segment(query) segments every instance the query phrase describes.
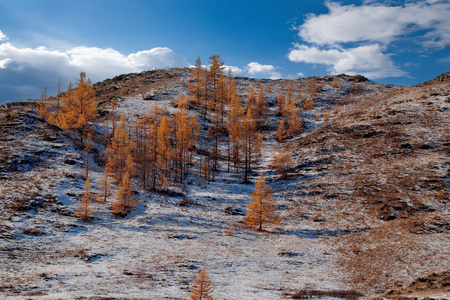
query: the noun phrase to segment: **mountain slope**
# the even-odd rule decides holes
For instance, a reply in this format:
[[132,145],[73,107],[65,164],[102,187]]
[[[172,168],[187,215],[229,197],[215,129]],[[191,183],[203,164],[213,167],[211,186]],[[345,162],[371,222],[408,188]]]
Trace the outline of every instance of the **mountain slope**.
[[[449,215],[449,135],[450,81],[438,80],[414,87],[388,86],[367,81],[363,77],[340,75],[338,88],[332,87],[333,77],[310,78],[297,80],[263,80],[236,78],[239,95],[243,101],[251,85],[268,87],[269,116],[265,130],[262,157],[250,177],[253,183],[260,171],[264,171],[274,195],[282,222],[262,233],[243,227],[242,219],[254,185],[242,183],[242,174],[227,171],[227,162],[223,160],[213,183],[199,181],[198,175],[202,154],[195,155],[192,175],[170,195],[145,192],[136,180],[133,185],[141,202],[135,211],[123,219],[111,216],[112,197],[104,204],[95,204],[96,218],[91,224],[78,221],[73,214],[84,187],[84,156],[74,136],[40,120],[32,104],[2,108],[0,115],[0,196],[0,259],[3,266],[0,294],[7,297],[62,298],[88,297],[166,299],[182,299],[188,297],[191,284],[199,269],[205,268],[213,283],[215,297],[229,299],[263,299],[286,298],[300,289],[331,290],[355,290],[369,296],[383,294],[390,289],[406,286],[416,278],[431,271],[447,271],[450,264]],[[102,115],[106,115],[115,101],[119,113],[126,114],[132,121],[146,113],[156,103],[170,114],[175,111],[175,100],[180,92],[186,93],[190,69],[172,69],[122,75],[94,85]],[[276,114],[276,97],[292,83],[297,108],[309,96],[312,87],[318,87],[314,110],[301,110],[300,116],[305,120],[304,132],[282,145],[274,139],[280,118]],[[272,156],[284,145],[290,150],[295,163],[286,180],[280,180],[271,165]],[[99,142],[90,163],[90,177],[93,190],[99,192],[104,146]],[[96,126],[97,134],[104,136],[111,134],[112,126],[102,118]],[[190,109],[205,129],[208,125],[194,109]],[[324,121],[322,114],[330,110],[330,121]],[[226,233],[231,225],[235,234]],[[226,145],[222,145],[222,152],[226,154]]]

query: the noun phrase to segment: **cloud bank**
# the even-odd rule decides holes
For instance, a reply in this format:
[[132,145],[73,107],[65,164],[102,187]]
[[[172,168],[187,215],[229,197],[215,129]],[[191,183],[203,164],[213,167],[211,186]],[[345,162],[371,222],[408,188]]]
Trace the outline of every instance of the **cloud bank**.
[[[186,58],[170,49],[165,47],[159,47],[126,55],[110,48],[105,49],[94,47],[75,47],[64,51],[48,49],[44,47],[32,48],[19,48],[8,42],[2,42],[0,46],[0,75],[2,79],[0,85],[0,102],[10,101],[39,96],[45,85],[54,94],[59,77],[65,85],[77,78],[80,72],[84,71],[93,82],[99,81],[124,73],[137,72],[157,68],[185,67],[190,66]],[[7,37],[0,32],[0,39],[6,41]]]
[[288,58],[292,61],[326,65],[331,73],[359,73],[371,78],[400,77],[408,74],[394,64],[391,53],[389,55],[390,46],[400,42],[407,42],[419,45],[422,50],[441,50],[450,44],[450,5],[449,1],[429,0],[409,1],[405,4],[400,6],[392,6],[374,1],[366,1],[362,6],[348,5],[332,2],[325,2],[329,11],[327,14],[317,15],[311,14],[307,16],[303,24],[297,27],[298,36],[306,43],[302,44],[296,43],[290,51]]
[[8,39],[6,35],[1,32],[3,31],[0,31],[0,41],[3,41]]
[[261,74],[262,75],[267,75],[272,79],[278,79],[282,78],[280,73],[276,71],[276,67],[272,65],[263,65],[257,62],[252,62],[248,64],[247,65],[248,69],[247,72],[251,75]]
[[294,62],[301,62],[318,64],[322,64],[330,66],[330,73],[337,74],[345,73],[351,75],[358,73],[374,79],[388,77],[394,77],[407,76],[407,73],[401,70],[395,65],[389,56],[382,53],[383,47],[377,44],[347,49],[332,49],[326,50],[315,47],[310,47],[305,45],[295,44],[293,50],[289,53],[288,58]]

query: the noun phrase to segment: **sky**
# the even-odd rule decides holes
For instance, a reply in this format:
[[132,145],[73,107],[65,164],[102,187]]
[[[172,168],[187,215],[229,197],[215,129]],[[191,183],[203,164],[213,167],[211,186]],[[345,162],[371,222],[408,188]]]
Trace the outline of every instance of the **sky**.
[[124,73],[139,72],[156,68],[187,67],[194,65],[197,58],[206,66],[211,55],[219,54],[233,75],[260,78],[296,78],[340,74],[361,74],[377,82],[404,85],[412,85],[429,80],[450,69],[450,0],[344,0],[338,1],[306,0],[230,0],[224,1],[202,0],[134,0],[130,1],[108,0],[83,0],[71,1],[49,0],[0,0],[0,103],[39,97],[46,86],[50,95],[55,95],[60,81],[63,90],[84,71],[94,83]]

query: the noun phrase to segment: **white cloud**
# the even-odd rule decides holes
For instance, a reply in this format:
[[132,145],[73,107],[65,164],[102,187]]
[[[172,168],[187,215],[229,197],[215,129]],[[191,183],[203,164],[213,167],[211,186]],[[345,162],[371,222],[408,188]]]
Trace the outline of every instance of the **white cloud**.
[[247,72],[251,75],[260,74],[270,75],[270,79],[278,79],[282,78],[280,73],[276,71],[276,67],[272,65],[263,65],[257,62],[252,62],[248,64],[247,63],[248,68]]
[[450,3],[446,1],[439,2],[435,1],[421,1],[413,3],[408,3],[401,6],[384,6],[377,3],[367,3],[361,6],[347,5],[331,2],[326,3],[330,13],[319,15],[308,15],[306,21],[298,28],[300,37],[307,42],[319,45],[332,45],[349,42],[374,42],[388,44],[400,36],[421,30],[430,30],[424,37],[424,45],[442,47],[450,44],[449,22],[450,8]]
[[2,59],[4,60],[0,60],[0,69],[4,69],[6,68],[6,64],[10,62],[12,60],[8,59]]
[[4,33],[3,35],[2,31],[0,31],[0,41],[8,40],[8,38]]
[[259,73],[270,73],[275,71],[275,67],[272,65],[263,65],[259,63],[255,62],[252,62],[248,64],[249,70],[248,68],[248,73],[252,75]]
[[297,75],[299,77],[305,77],[305,74],[302,72],[298,72]]
[[[159,47],[148,50],[130,54],[127,56],[111,48],[104,49],[93,47],[76,47],[65,51],[48,49],[44,47],[32,48],[23,48],[17,47],[10,43],[0,43],[0,71],[5,79],[0,88],[0,97],[11,99],[20,99],[24,97],[37,97],[44,86],[48,86],[51,91],[51,86],[55,84],[60,76],[65,84],[76,79],[81,71],[86,72],[88,77],[94,82],[98,81],[124,73],[135,72],[157,68],[184,67],[190,66],[187,59],[168,48]],[[26,85],[26,89],[17,87]],[[16,91],[17,95],[7,91]],[[35,92],[34,96],[31,92]]]
[[326,2],[329,12],[325,14],[317,15],[311,14],[307,16],[303,24],[297,27],[298,35],[307,45],[295,44],[288,55],[290,61],[327,65],[331,73],[358,73],[374,79],[388,77],[408,76],[407,74],[394,64],[392,57],[389,53],[390,45],[400,41],[405,41],[423,46],[419,51],[434,48],[443,49],[450,44],[450,1],[426,0],[407,1],[400,5],[394,6],[392,1],[379,1],[365,0],[361,6],[351,5],[345,5],[335,2]]
[[326,50],[311,46],[295,44],[288,56],[291,61],[298,62],[302,62],[318,64],[323,64],[329,66],[329,71],[334,74],[346,73],[349,74],[361,74],[373,79],[388,77],[395,77],[406,76],[407,74],[395,66],[390,56],[385,55],[381,52],[385,49],[381,45],[375,44],[347,49],[330,49]]
[[442,63],[450,63],[450,57],[445,57],[438,59],[439,62]]
[[165,47],[157,47],[150,50],[142,51],[138,52],[134,54],[131,54],[127,57],[139,68],[145,69],[156,68],[186,67],[190,66],[187,59],[181,55],[176,53],[169,48]]
[[233,76],[238,76],[242,75],[243,71],[243,70],[236,66],[232,66],[224,65],[224,74],[228,75],[228,74],[230,70]]

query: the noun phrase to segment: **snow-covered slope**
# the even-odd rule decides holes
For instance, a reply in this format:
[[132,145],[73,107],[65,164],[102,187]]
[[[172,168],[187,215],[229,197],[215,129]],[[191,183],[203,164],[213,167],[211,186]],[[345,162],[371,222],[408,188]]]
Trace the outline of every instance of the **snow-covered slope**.
[[[33,106],[3,108],[0,113],[0,264],[0,296],[13,299],[64,299],[83,298],[186,299],[199,270],[204,268],[211,279],[216,299],[285,299],[300,289],[357,291],[369,297],[407,284],[427,272],[448,270],[450,264],[449,213],[449,109],[450,85],[447,81],[411,88],[393,87],[365,81],[358,77],[339,76],[339,88],[333,88],[330,77],[275,81],[237,78],[238,91],[243,101],[251,85],[269,87],[268,100],[271,104],[261,160],[251,175],[251,184],[242,184],[242,173],[228,172],[226,161],[222,161],[214,182],[199,181],[198,172],[201,155],[196,155],[192,173],[174,193],[167,195],[147,192],[135,181],[134,188],[140,201],[138,208],[124,219],[111,216],[112,196],[105,204],[95,204],[96,216],[93,222],[78,221],[73,214],[84,187],[84,157],[72,135],[38,119]],[[180,92],[186,93],[190,69],[173,69],[123,75],[95,85],[101,109],[106,113],[112,100],[117,100],[118,112],[127,115],[131,121],[149,111],[155,103],[170,113],[175,111],[175,100]],[[289,147],[295,163],[287,180],[280,180],[271,167],[271,157],[283,146],[274,139],[279,120],[276,114],[276,97],[292,83],[298,108],[308,95],[312,83],[320,86],[314,110],[299,113],[305,122],[304,132],[282,144]],[[281,222],[261,232],[244,227],[242,220],[259,171],[263,171],[274,194]],[[103,145],[97,145],[99,153],[90,158],[90,177],[93,190],[98,191],[103,170],[99,163]],[[109,134],[112,126],[106,122],[97,124],[98,133]],[[331,121],[315,120],[327,110],[331,112]],[[439,290],[441,297],[450,297],[449,291]],[[234,234],[226,234],[231,225]]]

